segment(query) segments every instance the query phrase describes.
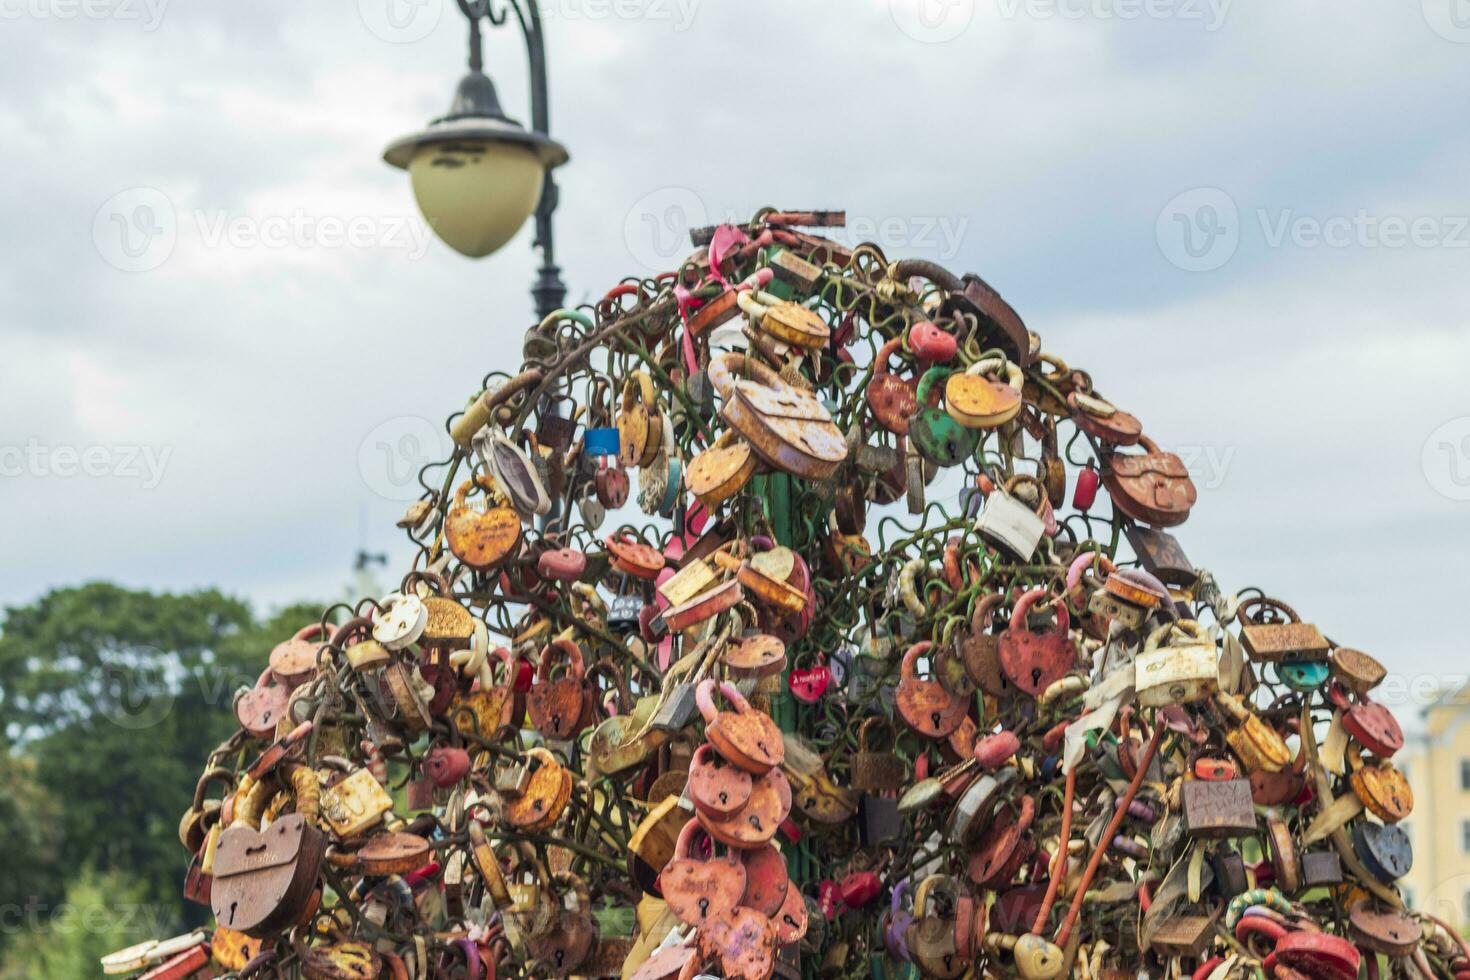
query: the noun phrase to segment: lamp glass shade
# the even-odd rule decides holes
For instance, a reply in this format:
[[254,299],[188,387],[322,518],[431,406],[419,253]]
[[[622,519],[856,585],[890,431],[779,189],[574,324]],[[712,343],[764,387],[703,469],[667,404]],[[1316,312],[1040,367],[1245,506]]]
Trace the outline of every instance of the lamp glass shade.
[[522,143],[478,140],[427,143],[418,150],[408,167],[417,204],[429,225],[440,239],[463,255],[479,259],[497,250],[512,238],[536,208],[541,194],[545,170],[534,149]]

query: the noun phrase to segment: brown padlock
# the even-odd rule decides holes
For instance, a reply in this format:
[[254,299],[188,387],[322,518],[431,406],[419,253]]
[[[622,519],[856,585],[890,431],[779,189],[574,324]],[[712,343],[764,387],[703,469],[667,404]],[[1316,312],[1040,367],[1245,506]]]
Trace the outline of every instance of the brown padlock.
[[752,788],[752,777],[749,772],[730,764],[714,750],[713,745],[705,744],[696,751],[690,763],[687,784],[687,793],[697,809],[719,816],[727,816],[742,809],[750,799]]
[[1248,779],[1237,778],[1215,781],[1192,779],[1182,785],[1182,809],[1185,826],[1189,834],[1196,837],[1209,838],[1250,836],[1256,833],[1256,819]]
[[538,747],[530,750],[526,755],[535,763],[523,795],[507,802],[504,811],[507,822],[512,826],[528,832],[538,832],[549,828],[556,823],[570,800],[573,781],[572,773],[561,765],[548,749]]
[[301,814],[290,814],[275,821],[263,832],[236,822],[222,832],[214,863],[211,903],[216,920],[222,925],[262,938],[291,925],[306,911],[316,889],[327,841],[325,834],[309,824]]
[[[760,847],[739,851],[739,857],[746,870],[745,890],[739,904],[775,918],[786,904],[788,894],[799,890],[792,888],[785,858],[773,844],[767,844]],[[804,909],[805,903],[799,902],[800,907]]]
[[720,683],[719,689],[733,710],[719,711],[714,702],[715,681],[706,678],[696,689],[696,703],[706,723],[706,737],[726,760],[753,775],[763,775],[784,760],[784,743],[780,730],[766,713],[753,708],[734,686],[728,682]]
[[[542,650],[534,680],[527,698],[527,710],[532,723],[540,733],[548,739],[567,740],[577,733],[586,706],[585,671],[581,648],[572,639],[555,639]],[[554,678],[552,669],[560,665],[564,671]]]
[[1171,527],[1184,523],[1197,499],[1197,491],[1183,461],[1175,454],[1163,451],[1145,435],[1138,439],[1148,452],[1141,455],[1111,454],[1105,458],[1102,479],[1118,509],[1135,520],[1158,527]]
[[692,459],[684,474],[686,488],[712,511],[744,487],[755,472],[757,460],[749,445],[732,430],[724,430],[713,444]]
[[1067,403],[1074,421],[1078,427],[1108,446],[1131,446],[1137,444],[1142,435],[1142,425],[1136,417],[1117,408],[1092,392],[1075,391],[1067,395]]
[[994,698],[1011,697],[1016,692],[1001,667],[999,658],[1000,636],[992,632],[992,623],[995,611],[1005,600],[1000,592],[992,592],[981,597],[975,605],[969,633],[961,642],[960,654],[967,673],[981,690]]
[[768,980],[774,970],[777,935],[775,924],[767,917],[752,909],[737,907],[716,917],[699,930],[699,949],[706,958],[718,958],[723,975],[729,980]]
[[303,627],[289,639],[278,644],[272,649],[269,660],[271,670],[276,677],[293,689],[309,680],[316,672],[318,655],[330,631],[322,623],[312,623]]
[[865,390],[865,398],[875,421],[886,430],[901,435],[908,435],[909,421],[917,407],[915,393],[918,383],[914,380],[905,380],[891,373],[890,360],[902,350],[902,338],[893,338],[885,343],[875,355],[872,368],[872,375]]
[[969,705],[966,700],[953,695],[937,681],[922,679],[916,675],[917,660],[932,648],[932,641],[922,641],[909,647],[902,658],[900,681],[894,696],[895,708],[906,724],[913,730],[926,738],[937,739],[945,738],[957,729],[968,713]]
[[1018,690],[1036,699],[1054,683],[1076,668],[1077,654],[1075,645],[1069,635],[1069,619],[1065,602],[1057,601],[1054,606],[1056,621],[1052,630],[1037,634],[1027,629],[1026,618],[1034,603],[1048,594],[1046,590],[1038,589],[1027,593],[1017,600],[1009,628],[1000,637],[998,656],[1001,667],[1010,683]]
[[[591,954],[598,941],[598,929],[591,915],[591,895],[587,883],[579,876],[564,872],[553,875],[550,883],[553,894],[561,894],[561,904],[549,928],[533,932],[527,937],[526,949],[551,977],[565,977],[577,972]],[[576,909],[566,909],[564,905],[567,896],[575,898]]]
[[745,893],[747,878],[745,866],[735,853],[727,853],[722,856],[713,853],[715,840],[707,838],[712,854],[706,859],[695,858],[691,852],[695,833],[701,829],[699,820],[691,819],[684,825],[675,844],[673,856],[660,875],[660,885],[663,896],[669,907],[680,920],[690,925],[703,926],[719,914],[733,911],[739,904]]
[[791,785],[780,768],[773,768],[753,780],[750,797],[740,809],[725,815],[696,810],[697,819],[710,836],[728,846],[740,849],[749,849],[763,847],[773,838],[781,823],[789,814],[794,801]]

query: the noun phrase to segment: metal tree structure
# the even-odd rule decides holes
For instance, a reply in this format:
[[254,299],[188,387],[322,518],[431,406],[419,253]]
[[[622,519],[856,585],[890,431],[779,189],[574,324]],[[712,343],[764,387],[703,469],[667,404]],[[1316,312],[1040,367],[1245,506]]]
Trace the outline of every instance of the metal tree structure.
[[1187,470],[1080,369],[1062,362],[983,279],[820,236],[841,214],[763,210],[748,223],[700,230],[678,270],[619,283],[594,307],[556,310],[528,333],[520,370],[490,373],[446,424],[455,452],[421,471],[422,497],[401,519],[414,555],[397,592],[334,608],[268,653],[269,670],[234,703],[242,730],[213,754],[199,800],[179,828],[193,859],[186,890],[216,915],[210,940],[145,953],[258,976],[931,977],[1463,975],[1470,957],[1452,929],[1405,908],[1393,881],[1408,869],[1409,787],[1390,761],[1403,736],[1371,694],[1384,669],[1254,588],[1232,593],[1188,559],[1173,534],[1197,501]]

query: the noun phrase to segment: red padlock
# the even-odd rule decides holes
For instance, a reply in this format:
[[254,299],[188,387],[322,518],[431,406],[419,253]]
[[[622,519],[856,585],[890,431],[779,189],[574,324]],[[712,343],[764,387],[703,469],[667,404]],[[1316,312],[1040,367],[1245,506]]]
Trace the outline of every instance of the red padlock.
[[839,887],[843,903],[849,908],[853,909],[863,907],[876,898],[883,886],[878,876],[870,871],[851,873],[845,877]]
[[954,336],[942,330],[932,322],[926,320],[915,323],[910,329],[908,335],[908,348],[918,357],[927,362],[944,363],[950,361],[957,352],[957,343]]
[[793,696],[808,704],[816,703],[821,699],[831,682],[831,671],[824,663],[814,667],[791,670],[788,681]]
[[1100,483],[1100,478],[1093,461],[1089,459],[1086,466],[1078,475],[1073,494],[1073,508],[1085,513],[1095,504]]

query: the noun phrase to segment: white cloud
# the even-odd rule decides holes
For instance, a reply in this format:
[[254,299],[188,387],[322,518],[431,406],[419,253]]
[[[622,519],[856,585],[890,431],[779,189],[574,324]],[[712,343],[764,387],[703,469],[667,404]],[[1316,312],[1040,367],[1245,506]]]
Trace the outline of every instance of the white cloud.
[[[1094,372],[1100,388],[1173,444],[1233,450],[1227,473],[1181,532],[1189,553],[1233,583],[1278,588],[1315,620],[1404,670],[1427,671],[1460,651],[1453,543],[1466,541],[1470,511],[1435,493],[1420,464],[1424,440],[1445,420],[1469,413],[1470,313],[1462,250],[1269,247],[1255,215],[1463,214],[1465,51],[1424,24],[1415,5],[1233,3],[1217,32],[1177,20],[1003,16],[999,0],[976,0],[973,21],[954,40],[924,44],[899,27],[888,0],[702,2],[682,31],[658,19],[548,17],[554,131],[572,150],[556,227],[573,299],[595,298],[637,264],[623,233],[630,207],[665,187],[690,188],[712,214],[764,205],[842,207],[865,219],[943,217],[964,228],[951,266],[981,271],[1015,303],[1051,349]],[[21,602],[46,586],[100,575],[163,588],[209,583],[267,601],[339,593],[357,547],[401,551],[396,502],[377,498],[356,468],[362,438],[391,418],[448,415],[514,347],[530,320],[528,231],[488,262],[471,263],[436,244],[417,259],[391,247],[203,245],[194,212],[255,224],[303,213],[313,220],[414,215],[406,176],[380,163],[382,146],[445,110],[464,65],[464,28],[452,4],[423,40],[389,44],[358,19],[357,6],[264,2],[243,8],[173,4],[151,34],[114,23],[7,22],[0,48],[0,115],[11,178],[0,191],[3,440],[133,441],[174,447],[165,478],[152,492],[117,482],[6,481],[0,499],[12,521],[0,598]],[[1168,264],[1154,237],[1159,210],[1181,190],[1222,187],[1244,215],[1239,252],[1217,272],[1190,275]],[[103,263],[90,234],[97,209],[122,188],[158,187],[182,214],[175,252],[153,271],[127,274]],[[527,118],[521,40],[509,29],[488,35],[485,58],[509,115]]]

